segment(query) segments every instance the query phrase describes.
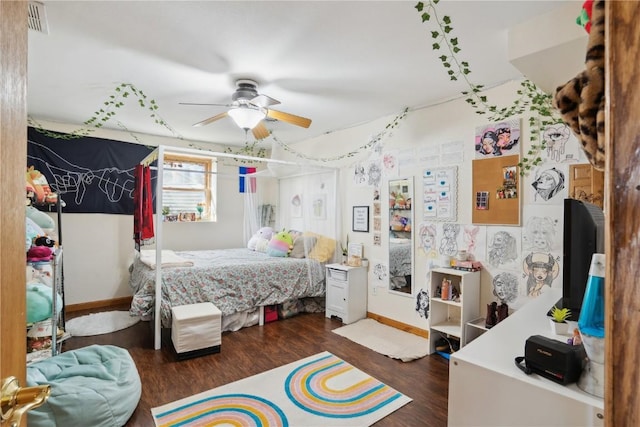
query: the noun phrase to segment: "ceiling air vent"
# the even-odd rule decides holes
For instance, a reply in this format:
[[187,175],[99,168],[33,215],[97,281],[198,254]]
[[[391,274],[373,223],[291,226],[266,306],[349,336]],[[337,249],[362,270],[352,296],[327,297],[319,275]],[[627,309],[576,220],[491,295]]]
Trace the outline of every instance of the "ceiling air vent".
[[28,28],[32,30],[40,32],[46,34],[49,32],[48,25],[46,18],[46,13],[44,4],[39,2],[29,2],[28,7]]

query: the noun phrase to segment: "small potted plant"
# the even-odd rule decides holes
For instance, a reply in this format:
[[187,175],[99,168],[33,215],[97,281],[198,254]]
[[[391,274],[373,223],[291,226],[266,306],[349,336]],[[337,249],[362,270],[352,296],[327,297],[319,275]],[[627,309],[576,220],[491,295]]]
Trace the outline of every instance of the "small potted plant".
[[341,245],[342,255],[342,262],[343,264],[347,264],[348,256],[348,252],[349,238],[347,233],[346,240],[346,245],[344,246]]
[[571,314],[570,308],[559,308],[555,306],[551,309],[550,316],[551,314],[550,322],[552,330],[555,334],[560,335],[567,335],[569,325],[567,321]]

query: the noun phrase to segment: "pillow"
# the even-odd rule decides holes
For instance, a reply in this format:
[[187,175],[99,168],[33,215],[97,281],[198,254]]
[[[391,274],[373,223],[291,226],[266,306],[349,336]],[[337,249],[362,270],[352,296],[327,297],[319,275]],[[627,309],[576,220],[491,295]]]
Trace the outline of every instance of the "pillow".
[[267,255],[274,257],[287,257],[293,246],[293,240],[290,234],[286,230],[282,230],[271,238],[267,247]]
[[313,236],[297,236],[294,241],[293,248],[289,256],[293,258],[305,258],[305,254],[310,253],[317,242],[317,238]]
[[317,242],[313,248],[308,255],[309,258],[315,259],[323,263],[330,261],[333,257],[336,248],[337,242],[336,240],[316,233],[308,232],[304,236],[317,237]]
[[296,239],[304,234],[300,231],[296,230],[289,230],[289,234],[290,234],[294,242],[294,245]]

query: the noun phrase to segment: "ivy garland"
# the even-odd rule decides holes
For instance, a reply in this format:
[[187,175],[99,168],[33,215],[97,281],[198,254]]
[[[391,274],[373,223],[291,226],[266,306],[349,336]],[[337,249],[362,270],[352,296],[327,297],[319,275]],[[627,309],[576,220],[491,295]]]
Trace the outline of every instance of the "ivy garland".
[[301,158],[306,160],[322,162],[330,162],[353,157],[361,152],[361,151],[369,149],[384,138],[389,131],[399,126],[400,122],[405,118],[409,110],[408,106],[390,122],[385,126],[384,130],[373,136],[372,136],[368,142],[355,149],[344,154],[330,157],[320,157],[320,158],[308,156],[295,150],[286,144],[280,141],[272,134],[273,139],[277,143],[286,151],[290,152],[298,158]]
[[[90,126],[92,128],[80,128],[69,133],[62,133],[50,131],[43,128],[38,122],[31,118],[28,119],[29,124],[33,126],[37,131],[51,138],[70,140],[87,136],[96,129],[102,128],[104,124],[114,118],[117,109],[124,107],[126,101],[132,94],[137,100],[137,104],[142,108],[148,109],[151,117],[155,123],[164,127],[172,133],[177,139],[183,139],[158,113],[159,107],[155,100],[149,99],[145,93],[130,83],[121,83],[113,89],[115,93],[110,95],[108,99],[103,102],[103,107],[94,112],[94,115],[82,123],[86,126]],[[117,122],[118,127],[128,132],[139,142],[138,138],[121,123]]]
[[[150,117],[158,124],[166,128],[178,139],[185,139],[172,128],[158,113],[159,107],[156,101],[148,98],[146,94],[131,83],[120,83],[114,90],[114,94],[110,95],[107,100],[103,102],[103,107],[94,112],[94,115],[82,123],[86,126],[67,133],[57,132],[46,129],[32,117],[27,118],[29,125],[46,136],[57,139],[70,140],[88,136],[96,129],[102,128],[105,124],[116,116],[116,110],[123,107],[132,94],[137,100],[137,105],[150,111]],[[280,141],[272,134],[273,139],[286,150],[301,158],[314,161],[328,162],[354,156],[362,150],[368,149],[385,136],[388,130],[395,128],[408,112],[407,108],[390,123],[386,125],[385,130],[374,137],[367,143],[356,149],[345,154],[326,158],[314,158],[298,152],[286,144]],[[268,150],[257,146],[262,140],[255,140],[251,143],[246,142],[244,147],[235,150],[230,147],[225,148],[226,153],[265,158]],[[116,125],[124,131],[129,133],[137,142],[142,143],[126,126],[116,120]],[[189,147],[201,150],[207,150],[190,142]]]
[[476,84],[469,80],[468,75],[472,73],[468,62],[460,60],[457,55],[461,52],[458,39],[452,35],[453,27],[451,18],[445,15],[441,19],[435,9],[440,0],[430,0],[426,3],[418,2],[414,8],[420,13],[423,23],[434,23],[435,28],[431,30],[432,46],[433,51],[446,50],[439,58],[451,81],[462,80],[469,86],[469,90],[461,92],[465,97],[465,102],[475,109],[477,114],[489,114],[489,121],[500,121],[515,115],[524,114],[527,110],[530,114],[529,119],[531,146],[519,164],[520,174],[525,175],[534,167],[542,162],[540,155],[541,151],[546,148],[546,142],[542,137],[543,130],[549,125],[562,122],[552,104],[552,96],[542,91],[530,80],[521,81],[521,88],[516,92],[519,96],[511,106],[500,108],[489,103],[486,95],[482,94],[485,86]]
[[[562,122],[552,104],[552,97],[541,90],[532,82],[528,80],[521,81],[521,88],[516,92],[519,96],[510,107],[500,108],[489,103],[486,95],[482,94],[485,86],[472,83],[467,76],[471,73],[470,63],[459,59],[457,55],[461,52],[458,39],[452,35],[453,27],[451,18],[446,15],[440,18],[436,9],[439,0],[430,0],[426,2],[418,2],[414,7],[421,15],[422,23],[435,22],[435,28],[431,30],[432,46],[433,51],[447,50],[439,58],[451,81],[463,80],[470,88],[462,92],[467,103],[476,110],[477,114],[489,114],[489,121],[500,121],[515,115],[524,114],[528,109],[530,131],[531,147],[518,165],[521,175],[525,175],[534,167],[541,163],[540,152],[547,146],[542,136],[542,130],[549,125]],[[35,119],[29,118],[29,124],[37,130],[49,137],[68,140],[87,136],[96,129],[101,128],[116,115],[116,110],[123,107],[131,94],[135,97],[139,106],[148,109],[154,122],[166,128],[178,139],[184,139],[159,115],[156,101],[147,97],[143,92],[130,83],[122,83],[115,87],[115,94],[110,95],[99,110],[82,124],[93,128],[81,128],[69,133],[61,133],[45,130]],[[353,157],[362,151],[370,148],[386,136],[387,132],[398,126],[401,120],[405,118],[409,108],[405,108],[391,123],[387,124],[384,130],[371,138],[368,142],[345,154],[330,157],[314,158],[301,153],[279,140],[272,134],[274,141],[298,158],[315,161],[328,162]],[[259,157],[266,157],[266,149],[257,147],[257,140],[251,144],[247,142],[244,147],[236,151],[228,147],[224,152]],[[138,138],[134,135],[121,123],[117,122],[117,126],[130,133],[139,142]],[[189,145],[198,148],[193,144]]]
[[[264,158],[266,157],[267,152],[265,148],[257,147],[258,143],[263,140],[255,140],[251,143],[247,141],[244,146],[236,151],[235,151],[230,147],[225,148],[224,152],[231,154],[251,156],[255,157]],[[252,164],[255,161],[237,160],[240,162]]]

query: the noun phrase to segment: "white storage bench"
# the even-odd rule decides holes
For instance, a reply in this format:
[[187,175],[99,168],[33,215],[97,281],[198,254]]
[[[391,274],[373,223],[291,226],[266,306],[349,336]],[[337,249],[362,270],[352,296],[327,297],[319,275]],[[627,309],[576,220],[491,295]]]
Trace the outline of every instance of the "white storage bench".
[[178,306],[172,307],[172,327],[171,336],[174,348],[179,360],[220,352],[221,342],[221,311],[211,302],[202,303]]

